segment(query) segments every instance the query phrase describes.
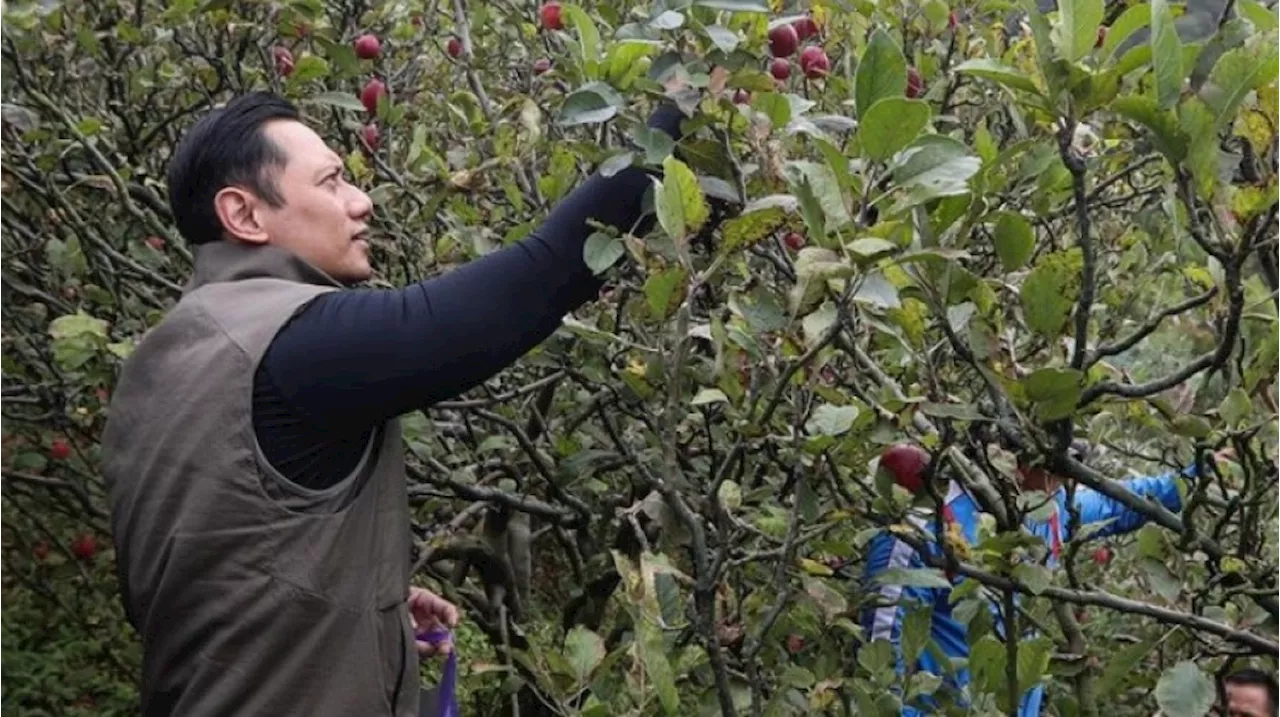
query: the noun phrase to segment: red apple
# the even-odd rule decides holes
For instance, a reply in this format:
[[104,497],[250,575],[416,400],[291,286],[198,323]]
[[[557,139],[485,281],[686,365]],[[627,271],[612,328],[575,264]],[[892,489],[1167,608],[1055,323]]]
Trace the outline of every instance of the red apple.
[[800,65],[806,77],[810,79],[818,79],[826,76],[830,68],[830,62],[828,56],[822,48],[817,46],[810,46],[803,51],[800,58]]
[[280,76],[285,77],[289,76],[294,70],[294,59],[289,49],[282,46],[274,46],[272,52],[274,61],[277,72]]
[[1090,622],[1091,618],[1090,614],[1086,611],[1082,609],[1077,609],[1075,612],[1075,617],[1077,622],[1081,624],[1086,624]]
[[41,540],[33,548],[33,556],[39,561],[44,561],[47,557],[50,551],[50,546],[48,542]]
[[788,57],[795,52],[799,44],[799,37],[795,27],[791,25],[781,25],[770,31],[768,35],[771,54],[775,57],[780,58]]
[[923,80],[917,68],[913,66],[908,68],[908,80],[904,95],[908,98],[916,98],[923,94],[924,89]]
[[71,544],[71,550],[76,557],[82,560],[88,561],[93,559],[98,549],[97,542],[93,535],[89,533],[81,533]]
[[145,241],[152,249],[159,251],[163,250],[166,245],[166,243],[164,239],[158,236],[153,235],[147,237]]
[[362,138],[371,150],[377,150],[380,145],[380,132],[378,126],[374,123],[370,123],[363,126],[362,131]]
[[751,93],[744,89],[739,89],[735,91],[732,102],[735,104],[749,104],[751,100]]
[[1111,550],[1107,546],[1102,546],[1095,550],[1092,557],[1095,563],[1104,567],[1109,564],[1113,557]]
[[958,26],[958,19],[957,15],[954,11],[950,11],[948,19],[948,29],[955,30]]
[[68,459],[71,455],[71,447],[68,441],[64,438],[56,438],[51,441],[49,454],[51,459],[58,461],[62,461]]
[[786,639],[786,649],[791,654],[797,654],[803,650],[806,642],[802,636],[792,633]]
[[381,47],[379,38],[375,35],[367,33],[356,39],[354,46],[355,52],[358,58],[367,60],[376,59],[380,54]]
[[802,41],[819,34],[819,29],[816,23],[811,16],[806,16],[792,23],[797,35],[798,39]]
[[533,72],[538,75],[543,74],[551,69],[552,64],[550,60],[544,57],[545,58],[540,58],[533,63]]
[[786,59],[780,58],[776,58],[771,62],[770,69],[771,75],[777,80],[784,81],[789,78],[791,71],[790,63]]
[[462,45],[459,38],[455,37],[450,37],[446,45],[446,50],[450,57],[457,58],[462,54]]
[[561,5],[557,2],[548,2],[541,7],[540,12],[540,18],[543,28],[549,30],[559,30],[563,29],[563,21],[561,15]]
[[881,454],[880,465],[883,469],[887,470],[897,484],[903,487],[913,494],[919,492],[923,486],[924,478],[924,472],[930,461],[930,454],[915,444],[895,444]]
[[380,79],[372,78],[364,87],[360,95],[361,102],[370,113],[376,113],[378,104],[380,98],[386,95],[386,86]]
[[1106,39],[1108,31],[1108,27],[1104,25],[1098,26],[1095,48],[1102,48]]
[[793,251],[798,251],[805,246],[806,242],[804,237],[802,234],[795,232],[788,232],[784,237],[783,241],[787,248]]
[[95,396],[100,403],[105,404],[109,402],[110,395],[107,389],[103,387],[98,387],[95,391]]
[[416,27],[420,28],[424,26],[424,20],[422,14],[415,14],[412,19],[412,24]]

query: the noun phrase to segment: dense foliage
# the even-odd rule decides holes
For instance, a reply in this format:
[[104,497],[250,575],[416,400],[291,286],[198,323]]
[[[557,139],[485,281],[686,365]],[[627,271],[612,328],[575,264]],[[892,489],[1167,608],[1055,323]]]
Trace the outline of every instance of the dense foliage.
[[[526,1],[90,0],[8,4],[3,29],[4,710],[20,714],[129,714],[140,654],[117,603],[97,443],[118,365],[179,294],[192,260],[167,217],[163,169],[184,126],[234,93],[270,87],[296,100],[377,202],[379,282],[395,286],[446,270],[523,236],[588,173],[639,163],[653,168],[655,227],[647,237],[597,232],[583,254],[610,286],[539,349],[471,395],[428,408],[406,420],[421,580],[463,606],[462,688],[475,714],[898,714],[900,698],[886,645],[865,645],[855,616],[870,594],[857,580],[867,539],[884,525],[903,531],[912,498],[874,469],[885,445],[914,440],[931,451],[930,475],[963,481],[991,512],[981,544],[950,546],[950,567],[972,577],[954,599],[968,603],[1024,592],[1019,625],[1038,634],[1006,648],[973,624],[974,714],[1007,713],[1008,686],[1046,678],[1057,714],[1204,715],[1213,697],[1213,673],[1252,661],[1274,668],[1277,625],[1276,414],[1277,13],[1255,0],[1234,0],[1199,39],[1181,31],[1196,10],[1164,1],[1068,0],[1051,15],[999,0],[816,0],[807,4],[742,0],[564,3],[557,12]],[[1083,536],[1067,545],[1061,571],[1038,566],[1046,547],[1017,529],[1042,501],[1016,488],[1011,440],[1082,487],[1115,491],[1108,479],[1199,466],[1181,514],[1139,503],[1148,527],[1104,546]],[[680,144],[643,126],[673,76],[686,86],[669,92],[690,116]],[[1086,466],[1065,453],[1073,435],[1100,447]],[[918,674],[905,681],[907,698],[937,687]],[[769,31],[801,21],[794,43]],[[893,577],[936,582],[941,570]]]

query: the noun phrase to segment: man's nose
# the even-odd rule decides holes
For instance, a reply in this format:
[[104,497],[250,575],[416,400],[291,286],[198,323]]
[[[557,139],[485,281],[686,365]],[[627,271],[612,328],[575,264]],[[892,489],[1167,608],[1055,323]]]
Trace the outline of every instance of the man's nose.
[[373,204],[372,199],[365,193],[358,188],[352,187],[353,196],[348,200],[348,209],[352,217],[356,219],[364,219],[368,217],[372,214]]

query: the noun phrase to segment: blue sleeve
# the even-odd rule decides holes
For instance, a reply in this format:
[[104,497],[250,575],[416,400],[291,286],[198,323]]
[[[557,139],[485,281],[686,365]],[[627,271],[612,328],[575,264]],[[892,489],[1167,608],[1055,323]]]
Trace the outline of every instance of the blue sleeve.
[[[643,215],[643,198],[652,183],[648,172],[635,166],[609,177],[596,173],[553,208],[546,220],[528,237],[449,272],[398,290],[355,290],[327,293],[312,302],[276,336],[264,358],[264,369],[286,404],[317,428],[349,436],[388,419],[458,395],[494,376],[554,333],[565,315],[596,296],[603,283],[585,264],[581,256],[586,238],[594,231],[587,223],[589,217],[627,232]],[[655,112],[648,123],[679,138],[680,110],[666,105]]]
[[863,584],[866,591],[873,596],[870,603],[863,608],[860,621],[867,641],[888,640],[893,646],[898,676],[905,675],[905,667],[901,653],[901,632],[907,605],[916,602],[931,604],[936,597],[936,589],[893,585],[881,585],[877,580],[882,573],[891,568],[913,569],[924,567],[923,561],[915,549],[887,532],[881,532],[874,537],[869,545],[863,576]]
[[[1081,525],[1085,526],[1111,520],[1109,524],[1094,533],[1089,537],[1104,537],[1129,533],[1142,527],[1148,521],[1144,515],[1130,509],[1118,501],[1089,488],[1078,486],[1074,494],[1074,506],[1078,512]],[[1154,500],[1170,511],[1181,512],[1182,504],[1177,485],[1177,474],[1170,472],[1163,475],[1130,479],[1119,482],[1123,488],[1141,498]],[[1070,515],[1065,510],[1066,489],[1059,489],[1059,500],[1064,503],[1064,515]],[[1191,477],[1193,470],[1183,472],[1184,476]],[[1075,534],[1073,529],[1068,534]]]

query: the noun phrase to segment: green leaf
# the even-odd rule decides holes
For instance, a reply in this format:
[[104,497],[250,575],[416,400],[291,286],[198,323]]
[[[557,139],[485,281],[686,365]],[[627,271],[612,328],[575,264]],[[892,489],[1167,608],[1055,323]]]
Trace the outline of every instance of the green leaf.
[[306,99],[302,101],[307,104],[321,104],[363,113],[367,111],[359,97],[345,92],[323,92]]
[[876,101],[864,115],[858,129],[861,146],[870,159],[878,161],[887,160],[915,140],[929,123],[931,110],[926,102],[898,97],[887,97]]
[[1274,7],[1269,8],[1260,3],[1253,0],[1237,0],[1236,6],[1242,16],[1259,29],[1263,31],[1276,30],[1280,25],[1280,20]]
[[1060,20],[1055,32],[1059,51],[1063,58],[1070,62],[1074,62],[1092,52],[1096,42],[1098,28],[1104,17],[1104,0],[1059,0]]
[[846,249],[850,252],[860,257],[867,258],[872,258],[895,250],[899,247],[892,242],[876,237],[864,237],[853,241],[847,244]]
[[781,207],[774,206],[749,213],[745,213],[723,223],[721,251],[726,253],[752,246],[772,234],[786,222],[787,211]]
[[1151,17],[1150,5],[1144,2],[1129,6],[1110,26],[1102,50],[1104,58],[1110,59],[1125,40],[1129,38],[1133,33],[1149,24]]
[[600,166],[598,170],[601,175],[605,177],[611,177],[615,175],[619,172],[629,167],[633,164],[635,157],[634,153],[628,151],[616,154],[605,160]]
[[886,31],[877,29],[873,34],[857,65],[854,81],[855,106],[861,120],[876,102],[886,97],[902,97],[906,88],[907,78],[907,62],[900,49]]
[[739,44],[741,40],[740,36],[734,31],[721,25],[717,24],[705,27],[704,30],[709,39],[723,52],[727,54],[733,52]]
[[1047,568],[1037,563],[1023,563],[1014,567],[1012,571],[1012,577],[1025,586],[1035,595],[1041,595],[1052,583],[1051,574]]
[[827,164],[814,162],[798,161],[789,163],[786,169],[794,187],[798,189],[797,184],[798,174],[804,178],[825,219],[823,231],[814,236],[822,236],[826,230],[839,229],[849,224],[852,220],[845,202],[839,181],[834,171]]
[[712,388],[703,388],[695,395],[691,401],[691,405],[695,406],[706,405],[716,403],[727,403],[729,400],[726,394],[718,389]]
[[603,640],[598,634],[581,626],[576,626],[565,636],[565,656],[575,673],[577,684],[581,684],[585,682],[595,668],[599,665],[606,655],[606,648]]
[[897,187],[907,190],[907,196],[901,203],[903,208],[940,197],[961,195],[969,192],[968,180],[981,169],[981,160],[971,154],[964,144],[951,138],[938,135],[926,135],[921,137],[896,157],[891,174]]
[[679,241],[698,230],[709,216],[709,208],[695,174],[687,165],[670,154],[663,162],[664,174],[659,190],[655,195],[659,222],[672,239]]
[[1183,661],[1163,673],[1156,685],[1155,694],[1157,704],[1166,717],[1202,717],[1208,713],[1216,701],[1216,691],[1213,680],[1207,675],[1193,661]]
[[91,316],[81,311],[76,313],[58,317],[51,322],[48,330],[49,334],[55,341],[82,337],[105,338],[107,334],[108,322]]
[[1047,337],[1056,337],[1061,330],[1075,302],[1079,288],[1079,249],[1059,252],[1043,257],[1025,280],[1020,290],[1021,301],[1028,325],[1033,330]]
[[754,95],[750,106],[755,110],[767,116],[775,129],[785,127],[791,121],[792,115],[791,104],[784,95],[774,92],[767,92]]
[[675,140],[663,130],[646,126],[641,126],[636,128],[634,135],[634,140],[637,145],[646,152],[646,162],[650,164],[660,164],[670,155],[675,146]]
[[837,406],[829,404],[823,404],[815,408],[805,425],[806,432],[817,435],[836,436],[846,433],[852,426],[859,413],[858,407],[852,405],[842,406]]
[[1241,422],[1250,417],[1253,411],[1252,403],[1248,394],[1242,387],[1236,387],[1224,398],[1219,407],[1220,417],[1231,427],[1238,426]]
[[660,629],[646,618],[638,621],[637,628],[641,658],[649,679],[657,693],[664,712],[669,715],[676,713],[679,708],[679,694],[676,687],[674,672],[666,656],[667,652]]
[[661,43],[649,40],[629,39],[612,44],[609,48],[604,61],[605,75],[610,82],[620,88],[627,89],[632,81],[643,72],[643,65],[640,60],[661,50]]
[[1151,25],[1152,29],[1150,41],[1154,69],[1157,103],[1158,109],[1170,109],[1177,104],[1183,81],[1181,44],[1167,0],[1151,0]]
[[659,30],[672,30],[677,29],[683,26],[685,22],[685,17],[683,13],[671,10],[664,10],[654,17],[649,22],[649,27]]
[[1146,574],[1155,592],[1167,601],[1171,602],[1177,599],[1183,590],[1181,582],[1163,561],[1150,558],[1142,558],[1139,562],[1139,566]]
[[914,664],[921,652],[929,644],[933,613],[932,604],[914,605],[906,609],[901,630],[902,657],[907,664]]
[[999,212],[993,232],[994,248],[1005,272],[1013,271],[1022,267],[1031,256],[1034,250],[1035,240],[1034,232],[1028,220],[1019,214],[1008,212]]
[[605,83],[593,82],[580,88],[569,95],[561,107],[559,121],[562,125],[571,126],[604,122],[614,117],[625,103],[619,94]]
[[1198,98],[1192,97],[1182,103],[1179,109],[1180,129],[1189,141],[1186,165],[1191,172],[1197,193],[1206,200],[1211,198],[1218,179],[1219,169],[1219,154],[1218,139],[1212,110]]
[[955,72],[968,74],[995,82],[1011,89],[1029,92],[1038,93],[1038,89],[1031,78],[1019,69],[988,58],[977,58],[962,63],[955,68]]
[[1053,420],[1062,418],[1070,414],[1075,407],[1082,390],[1082,373],[1074,369],[1065,369],[1045,368],[1034,372],[1021,382],[1028,398],[1036,405],[1038,417],[1043,420]]
[[772,12],[766,0],[694,0],[694,5],[714,9],[739,12],[764,13]]
[[568,25],[576,30],[579,39],[578,46],[581,60],[589,78],[595,79],[597,75],[600,46],[600,36],[594,22],[583,9],[573,4],[562,4],[562,12]]
[[1017,658],[1017,673],[1020,695],[1038,683],[1048,670],[1054,649],[1052,641],[1044,637],[1020,641]]
[[1096,698],[1103,703],[1107,703],[1107,698],[1118,690],[1124,683],[1125,679],[1134,675],[1134,669],[1151,650],[1157,642],[1153,637],[1141,642],[1127,646],[1121,650],[1109,661],[1099,677],[1096,688]]
[[326,77],[329,72],[329,64],[327,60],[315,55],[305,55],[297,60],[293,73],[289,76],[288,81],[291,86],[296,86],[314,79]]
[[1154,146],[1173,164],[1180,163],[1186,156],[1188,142],[1186,137],[1179,128],[1177,116],[1170,110],[1160,110],[1154,99],[1146,96],[1125,96],[1117,99],[1114,104],[1114,109],[1120,114],[1145,126],[1151,133]]
[[655,319],[662,319],[666,317],[679,299],[680,294],[679,290],[686,274],[680,266],[673,266],[661,272],[652,275],[646,280],[644,288],[646,297],[651,314]]
[[905,587],[944,588],[950,589],[952,585],[943,572],[933,568],[908,569],[900,568],[890,568],[880,573],[876,578],[876,583],[882,585],[901,585]]
[[1201,90],[1202,97],[1215,114],[1215,126],[1219,129],[1227,127],[1234,121],[1238,107],[1250,92],[1275,81],[1279,59],[1274,35],[1269,35],[1270,42],[1260,43],[1254,42],[1227,52],[1221,56],[1210,74],[1209,80]]
[[589,236],[584,245],[583,252],[584,261],[594,274],[598,275],[604,272],[621,258],[625,252],[625,248],[621,240],[604,232],[595,232]]

